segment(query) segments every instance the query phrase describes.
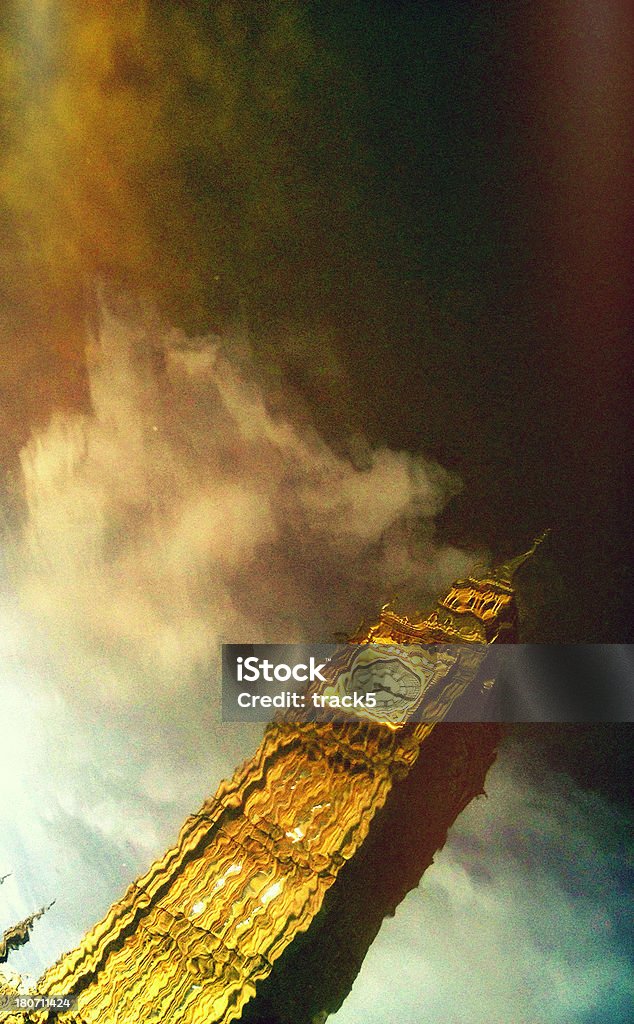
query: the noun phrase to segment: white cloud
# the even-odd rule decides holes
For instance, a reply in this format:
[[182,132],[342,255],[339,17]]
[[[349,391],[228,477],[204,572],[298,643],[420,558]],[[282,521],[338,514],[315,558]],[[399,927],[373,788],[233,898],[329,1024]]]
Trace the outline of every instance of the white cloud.
[[216,340],[189,339],[148,319],[132,323],[104,313],[100,334],[88,347],[92,409],[85,415],[56,412],[47,428],[36,432],[21,457],[28,516],[7,550],[8,583],[0,600],[0,629],[5,656],[0,671],[3,739],[0,796],[0,871],[13,871],[12,887],[3,892],[5,919],[15,920],[56,897],[58,903],[35,928],[32,943],[14,959],[18,968],[40,969],[78,940],[135,876],[174,839],[180,823],[257,744],[257,728],[219,726],[218,645],[221,639],[245,642],[329,638],[334,630],[354,628],[364,613],[373,613],[394,589],[420,603],[470,562],[467,556],[434,543],[432,518],[455,485],[441,469],[403,452],[365,450],[363,469],[332,450],[313,428],[277,408],[275,415],[243,355],[238,369]]

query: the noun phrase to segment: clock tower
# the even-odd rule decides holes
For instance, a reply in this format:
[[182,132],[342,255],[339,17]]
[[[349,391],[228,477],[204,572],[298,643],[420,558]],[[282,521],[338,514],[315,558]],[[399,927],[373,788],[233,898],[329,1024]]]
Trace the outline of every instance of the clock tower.
[[[419,721],[357,718],[351,713],[346,721],[278,721],[268,726],[258,750],[184,824],[176,844],[139,879],[74,949],[46,972],[36,989],[43,996],[74,996],[73,1009],[53,1015],[45,1010],[6,1020],[42,1022],[55,1019],[61,1024],[209,1024],[317,1024],[340,1007],[385,916],[393,914],[406,893],[418,884],[459,812],[482,790],[501,735],[499,725],[482,722]],[[377,620],[352,638],[351,644],[406,645],[463,643],[467,647],[517,640],[517,622],[512,576],[539,541],[525,555],[495,570],[479,569],[454,584],[425,619],[415,622],[384,606]]]

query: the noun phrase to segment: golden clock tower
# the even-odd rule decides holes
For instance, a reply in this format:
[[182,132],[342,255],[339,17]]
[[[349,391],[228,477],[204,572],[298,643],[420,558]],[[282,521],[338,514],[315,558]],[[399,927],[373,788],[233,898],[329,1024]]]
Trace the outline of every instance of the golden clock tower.
[[[383,920],[419,881],[461,810],[482,788],[500,738],[500,726],[490,723],[404,721],[397,725],[356,720],[341,722],[271,723],[256,753],[184,824],[176,844],[137,881],[75,948],[47,971],[37,986],[38,996],[73,996],[73,1008],[62,1012],[43,1009],[4,1018],[14,1023],[57,1021],[61,1024],[220,1024],[238,1020],[252,1024],[315,1024],[337,1010],[343,1001]],[[535,549],[494,571],[483,569],[456,583],[423,621],[411,621],[384,606],[377,622],[357,634],[351,643],[396,644],[460,643],[481,645],[518,639],[512,574]],[[444,694],[447,708],[453,691]]]

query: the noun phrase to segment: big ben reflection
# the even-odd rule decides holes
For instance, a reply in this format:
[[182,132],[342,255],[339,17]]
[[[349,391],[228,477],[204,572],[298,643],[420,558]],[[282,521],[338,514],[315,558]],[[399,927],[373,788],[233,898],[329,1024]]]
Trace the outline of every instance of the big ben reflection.
[[[383,920],[419,881],[461,810],[482,791],[486,772],[494,760],[502,728],[489,722],[403,722],[399,728],[356,719],[343,722],[273,722],[256,752],[183,826],[177,844],[149,869],[74,950],[47,971],[37,987],[40,995],[74,995],[74,1008],[57,1016],[59,1024],[135,1024],[150,1021],[193,1024],[240,1020],[254,1024],[312,1024],[339,1009]],[[352,637],[353,643],[493,643],[518,638],[513,575],[536,545],[525,555],[494,571],[477,572],[455,584],[424,621],[413,622],[384,607],[378,621]],[[44,1010],[27,1018],[39,1023],[49,1019]]]

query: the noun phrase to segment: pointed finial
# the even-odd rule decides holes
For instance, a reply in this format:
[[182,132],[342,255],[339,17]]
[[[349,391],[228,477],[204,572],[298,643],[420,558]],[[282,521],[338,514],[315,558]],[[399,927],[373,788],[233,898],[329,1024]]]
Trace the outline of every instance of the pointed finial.
[[521,566],[532,557],[537,549],[546,539],[551,531],[548,529],[541,534],[537,536],[528,550],[504,563],[495,568],[493,574],[496,580],[506,586],[511,587],[515,575]]

